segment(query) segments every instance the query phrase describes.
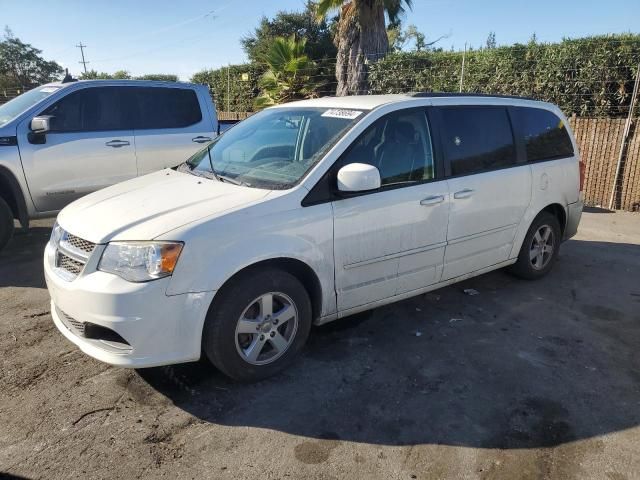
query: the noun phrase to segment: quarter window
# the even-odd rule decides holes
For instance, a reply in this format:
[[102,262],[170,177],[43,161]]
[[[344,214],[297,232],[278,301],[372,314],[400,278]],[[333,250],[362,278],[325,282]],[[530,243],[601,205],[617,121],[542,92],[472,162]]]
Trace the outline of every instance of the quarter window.
[[507,110],[503,107],[445,107],[441,109],[443,129],[443,148],[445,157],[450,165],[452,175],[462,175],[509,166],[516,163],[516,153],[511,126]]
[[124,130],[132,128],[130,120],[131,116],[127,108],[125,97],[125,93],[122,89],[109,87],[101,87],[97,88],[87,88],[71,93],[43,111],[41,115],[52,115],[51,126],[53,132],[78,132]]
[[572,143],[564,122],[553,113],[547,110],[534,108],[527,108],[517,107],[515,111],[520,130],[523,136],[526,149],[527,161],[534,161],[572,156],[574,154]]
[[202,116],[196,93],[192,90],[179,88],[146,87],[132,89],[137,100],[138,111],[135,129],[151,129],[182,128],[201,122]]
[[434,166],[431,139],[425,112],[421,109],[415,109],[396,112],[390,114],[374,122],[354,143],[342,159],[341,166],[353,163],[363,163],[375,166],[379,169],[382,186],[401,183],[412,183],[432,179],[434,175]]

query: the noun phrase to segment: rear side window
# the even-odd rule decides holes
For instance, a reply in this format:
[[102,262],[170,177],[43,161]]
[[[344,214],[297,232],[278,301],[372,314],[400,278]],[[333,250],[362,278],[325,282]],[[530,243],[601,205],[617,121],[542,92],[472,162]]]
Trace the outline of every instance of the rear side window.
[[520,131],[524,138],[524,142],[526,149],[527,161],[534,161],[573,156],[573,148],[569,134],[563,121],[551,112],[543,109],[519,107],[515,109],[517,121]]
[[189,89],[153,87],[139,88],[132,89],[137,100],[138,112],[135,129],[155,129],[182,128],[199,123],[202,119],[200,108],[196,93]]
[[40,115],[49,115],[53,117],[51,121],[52,131],[57,132],[78,132],[123,130],[132,128],[131,117],[127,104],[124,90],[116,87],[98,87],[96,88],[87,88],[71,93],[43,111]]
[[440,109],[442,121],[444,155],[450,166],[452,175],[462,175],[509,166],[516,163],[516,151],[509,117],[506,107],[470,107],[444,107]]

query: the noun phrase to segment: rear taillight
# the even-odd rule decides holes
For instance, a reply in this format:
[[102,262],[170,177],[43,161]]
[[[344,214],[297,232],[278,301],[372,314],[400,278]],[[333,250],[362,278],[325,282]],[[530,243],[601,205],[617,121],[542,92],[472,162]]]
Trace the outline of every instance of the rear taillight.
[[579,162],[579,191],[582,192],[584,188],[585,174],[586,166],[585,168],[585,164],[581,159]]

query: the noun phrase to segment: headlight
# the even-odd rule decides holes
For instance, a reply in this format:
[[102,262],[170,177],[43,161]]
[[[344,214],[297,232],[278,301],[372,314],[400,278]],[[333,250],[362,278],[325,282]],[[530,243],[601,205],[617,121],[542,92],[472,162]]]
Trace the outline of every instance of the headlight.
[[58,245],[62,236],[64,232],[64,231],[59,225],[56,220],[53,227],[50,238],[50,241],[51,245],[56,246]]
[[177,242],[110,242],[103,253],[99,263],[98,270],[115,274],[130,282],[143,282],[168,276],[172,274],[184,244]]

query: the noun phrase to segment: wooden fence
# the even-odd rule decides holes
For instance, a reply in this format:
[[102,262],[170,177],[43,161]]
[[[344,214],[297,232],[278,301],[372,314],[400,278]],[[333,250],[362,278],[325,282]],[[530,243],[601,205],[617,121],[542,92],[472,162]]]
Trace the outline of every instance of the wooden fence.
[[[569,122],[574,132],[581,156],[586,165],[584,194],[586,205],[593,206],[608,207],[611,194],[614,184],[614,178],[622,140],[625,122],[624,118],[593,118],[571,117]],[[623,159],[616,188],[614,208],[631,211],[640,211],[640,128],[632,128],[627,141],[626,154]]]

